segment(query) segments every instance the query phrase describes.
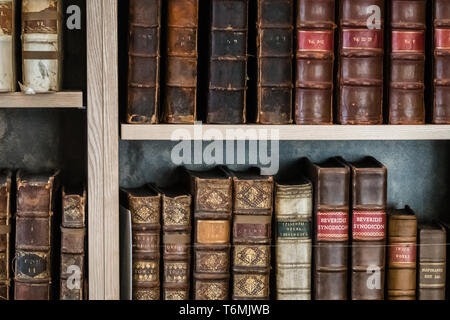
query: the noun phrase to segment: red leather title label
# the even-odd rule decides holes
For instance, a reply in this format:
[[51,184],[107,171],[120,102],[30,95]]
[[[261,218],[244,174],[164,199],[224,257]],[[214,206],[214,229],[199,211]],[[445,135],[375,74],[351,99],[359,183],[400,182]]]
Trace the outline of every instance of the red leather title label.
[[12,34],[12,2],[4,2],[0,3],[0,30],[1,30],[3,34],[10,35]]
[[392,52],[425,52],[425,31],[392,31]]
[[385,211],[353,211],[352,231],[353,239],[358,240],[381,240],[385,238],[386,234],[386,215]]
[[416,261],[416,245],[413,243],[410,243],[406,244],[392,244],[389,248],[389,259],[391,263],[404,264],[415,263]]
[[268,238],[269,236],[269,228],[267,224],[235,224],[235,234],[236,238],[242,239],[251,238]]
[[331,212],[317,212],[317,241],[344,241],[348,240],[348,212],[338,211]]
[[300,30],[298,33],[298,51],[313,51],[330,52],[334,51],[334,35],[333,31],[309,31]]
[[348,29],[342,31],[342,47],[345,49],[383,49],[383,35],[382,30],[362,30]]
[[450,49],[450,29],[435,29],[435,45],[436,49]]

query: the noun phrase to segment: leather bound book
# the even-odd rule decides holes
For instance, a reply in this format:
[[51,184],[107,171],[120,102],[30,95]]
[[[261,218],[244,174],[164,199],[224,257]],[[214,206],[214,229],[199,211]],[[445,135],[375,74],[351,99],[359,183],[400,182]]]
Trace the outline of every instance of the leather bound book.
[[266,124],[292,124],[292,69],[293,47],[293,32],[294,0],[258,0],[257,37],[258,72],[257,87],[257,98],[258,112],[257,123]]
[[61,10],[62,4],[62,0],[22,0],[22,63],[23,87],[32,89],[35,93],[44,93],[54,91],[59,91],[61,87],[62,61],[62,14]]
[[85,264],[85,250],[86,228],[85,218],[86,208],[86,193],[83,189],[72,193],[63,189],[62,196],[62,206],[63,210],[62,214],[61,235],[61,255],[60,300],[83,300],[84,296]]
[[407,206],[404,210],[393,210],[389,215],[388,232],[388,271],[387,292],[389,300],[415,300],[416,296],[416,260],[417,220],[414,212]]
[[12,175],[10,171],[4,170],[0,170],[0,300],[10,300],[10,250],[11,218],[11,191]]
[[334,158],[316,165],[307,159],[303,160],[303,166],[314,187],[314,253],[313,296],[315,300],[347,300],[348,258],[349,223],[349,198],[350,172],[349,167]]
[[0,0],[0,55],[1,59],[0,68],[0,92],[11,92],[15,91],[16,85],[15,76],[15,4],[15,0]]
[[166,88],[164,118],[165,122],[175,124],[192,123],[196,120],[197,108],[197,62],[198,56],[197,49],[199,0],[168,0],[168,7],[167,51]]
[[[383,67],[384,47],[383,43],[384,23],[384,0],[340,0],[340,22],[339,69],[338,74],[339,92],[338,97],[337,120],[339,124],[348,125],[371,125],[382,124],[383,120]],[[375,19],[379,16],[380,20]]]
[[304,125],[313,125],[332,124],[333,120],[333,115],[332,111],[333,107],[334,65],[334,32],[336,27],[335,22],[335,0],[298,0],[297,13],[297,38],[295,100],[295,120],[297,124]]
[[444,227],[438,224],[419,224],[418,271],[418,300],[445,300],[446,286],[446,252],[447,240],[446,231]]
[[426,18],[426,0],[412,0],[408,1],[400,0],[392,0],[390,3],[390,35],[391,39],[390,44],[390,74],[389,97],[389,123],[397,125],[412,125],[425,123],[425,104],[424,99],[425,83],[425,40]]
[[132,296],[133,300],[160,300],[160,234],[161,226],[160,222],[161,200],[161,195],[148,187],[143,187],[135,189],[121,189],[122,205],[131,212],[132,230]]
[[57,187],[56,181],[58,173],[46,174],[32,174],[18,171],[16,181],[17,190],[16,217],[16,235],[15,246],[16,250],[14,267],[15,273],[15,300],[50,300],[52,297],[52,258],[53,220],[55,196]]
[[241,124],[246,122],[246,102],[247,80],[247,47],[248,25],[248,0],[211,0],[211,23],[210,46],[209,83],[207,106],[207,123],[216,124]]
[[312,183],[305,179],[299,179],[295,181],[285,182],[280,182],[275,185],[275,206],[276,228],[276,284],[277,300],[311,300],[311,268],[312,246]]
[[160,41],[161,19],[161,0],[130,0],[129,5],[129,28],[128,51],[129,58],[128,75],[128,100],[126,122],[132,124],[155,124],[159,122],[160,84]]
[[210,171],[202,172],[188,171],[191,183],[191,193],[193,197],[194,207],[194,277],[193,286],[194,300],[229,300],[230,264],[230,243],[232,208],[232,179],[219,169],[215,169]]

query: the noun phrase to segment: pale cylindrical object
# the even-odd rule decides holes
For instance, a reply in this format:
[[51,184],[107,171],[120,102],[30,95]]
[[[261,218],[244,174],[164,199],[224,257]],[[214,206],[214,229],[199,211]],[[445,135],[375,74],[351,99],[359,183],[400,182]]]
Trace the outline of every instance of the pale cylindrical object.
[[16,84],[15,83],[15,63],[14,40],[14,0],[0,0],[0,92],[10,92],[15,91]]

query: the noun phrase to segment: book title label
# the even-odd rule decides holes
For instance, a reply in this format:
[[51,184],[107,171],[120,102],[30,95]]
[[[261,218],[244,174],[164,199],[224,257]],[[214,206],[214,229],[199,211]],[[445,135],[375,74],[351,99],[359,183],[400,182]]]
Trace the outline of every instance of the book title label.
[[342,31],[342,47],[345,49],[383,49],[383,34],[382,30],[375,29],[371,30],[363,30],[347,29]]
[[402,244],[392,244],[389,248],[389,252],[390,262],[394,264],[406,264],[415,263],[416,261],[416,244],[412,243],[404,243]]
[[279,238],[290,239],[307,239],[311,238],[311,229],[312,225],[310,221],[302,221],[296,222],[285,221],[281,222],[278,222],[277,226],[278,234],[277,232]]
[[317,214],[317,232],[316,236],[318,241],[344,241],[348,240],[349,225],[348,224],[348,212],[342,211],[319,212]]
[[392,31],[392,50],[395,54],[395,52],[402,52],[423,53],[425,50],[425,31]]
[[450,49],[450,29],[435,29],[434,34],[435,32],[435,45],[436,49]]
[[385,239],[386,233],[386,212],[381,210],[379,211],[353,211],[352,231],[353,239],[358,240],[380,240]]
[[298,51],[310,51],[331,52],[334,50],[334,31],[309,31],[299,30],[298,33]]

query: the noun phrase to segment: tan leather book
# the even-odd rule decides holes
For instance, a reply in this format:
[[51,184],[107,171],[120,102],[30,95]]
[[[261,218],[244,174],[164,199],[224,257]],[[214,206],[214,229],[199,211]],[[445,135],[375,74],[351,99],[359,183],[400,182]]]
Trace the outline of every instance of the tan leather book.
[[11,250],[10,246],[11,222],[11,193],[12,173],[8,170],[0,170],[0,300],[10,300],[10,258]]
[[16,71],[15,38],[15,0],[1,0],[0,3],[0,59],[0,92],[14,92],[16,88]]

